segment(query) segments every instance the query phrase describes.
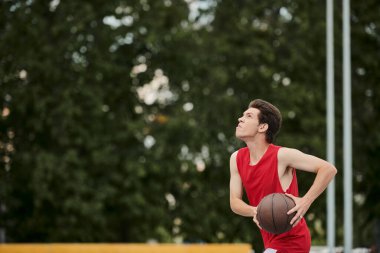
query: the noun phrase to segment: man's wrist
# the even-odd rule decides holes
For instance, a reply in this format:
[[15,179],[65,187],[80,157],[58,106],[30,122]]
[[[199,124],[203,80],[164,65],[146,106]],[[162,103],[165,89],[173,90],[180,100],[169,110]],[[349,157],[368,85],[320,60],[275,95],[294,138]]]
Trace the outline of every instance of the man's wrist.
[[256,207],[252,206],[251,207],[251,217],[254,217],[256,214]]

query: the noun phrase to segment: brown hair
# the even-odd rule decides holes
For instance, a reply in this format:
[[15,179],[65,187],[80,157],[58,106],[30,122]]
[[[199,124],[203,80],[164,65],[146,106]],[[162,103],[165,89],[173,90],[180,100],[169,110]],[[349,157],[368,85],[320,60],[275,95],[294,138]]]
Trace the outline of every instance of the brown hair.
[[258,116],[258,119],[260,124],[264,123],[268,124],[268,128],[266,132],[266,141],[269,143],[273,143],[275,137],[279,131],[281,126],[282,121],[282,117],[280,112],[278,108],[275,107],[275,106],[268,102],[260,99],[256,99],[252,101],[251,101],[248,108],[255,108],[259,110],[260,112]]

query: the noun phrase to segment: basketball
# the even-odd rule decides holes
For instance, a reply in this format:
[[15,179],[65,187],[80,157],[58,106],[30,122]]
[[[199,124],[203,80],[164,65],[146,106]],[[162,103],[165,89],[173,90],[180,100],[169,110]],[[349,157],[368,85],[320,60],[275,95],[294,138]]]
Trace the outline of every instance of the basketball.
[[293,226],[289,223],[295,215],[297,213],[295,212],[289,215],[286,213],[295,206],[294,201],[289,197],[284,194],[280,193],[274,193],[266,196],[261,200],[257,208],[257,219],[261,227],[268,232],[275,234],[280,234],[290,230]]

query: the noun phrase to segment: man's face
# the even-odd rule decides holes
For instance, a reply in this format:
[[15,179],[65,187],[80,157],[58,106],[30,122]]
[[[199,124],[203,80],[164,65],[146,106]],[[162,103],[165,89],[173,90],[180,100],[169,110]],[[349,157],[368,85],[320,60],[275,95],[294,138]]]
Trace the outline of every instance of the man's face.
[[235,135],[236,133],[236,137],[240,139],[248,137],[254,137],[256,134],[259,128],[259,123],[258,116],[260,112],[258,109],[254,108],[248,108],[238,120],[238,126],[237,124]]

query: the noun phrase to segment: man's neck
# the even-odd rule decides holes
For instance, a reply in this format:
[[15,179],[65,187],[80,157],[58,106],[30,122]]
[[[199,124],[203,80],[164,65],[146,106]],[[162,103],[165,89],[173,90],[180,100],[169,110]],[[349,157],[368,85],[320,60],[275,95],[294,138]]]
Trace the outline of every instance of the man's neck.
[[250,154],[250,165],[254,165],[258,163],[267,150],[270,144],[265,141],[261,141],[257,142],[253,141],[254,142],[247,142],[246,144],[249,150]]

